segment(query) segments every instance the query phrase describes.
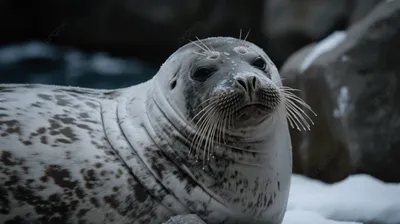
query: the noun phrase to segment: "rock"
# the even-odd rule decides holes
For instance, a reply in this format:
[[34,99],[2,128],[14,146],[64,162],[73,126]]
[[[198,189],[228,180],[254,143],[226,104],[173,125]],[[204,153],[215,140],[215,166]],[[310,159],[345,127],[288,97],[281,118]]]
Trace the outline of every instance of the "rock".
[[335,29],[342,29],[347,27],[347,18],[351,9],[349,5],[351,1],[347,0],[311,0],[307,1],[289,0],[268,0],[266,3],[265,16],[264,18],[265,22],[263,25],[264,33],[268,38],[268,47],[271,57],[276,64],[281,65],[286,60],[289,55],[298,49],[308,44],[321,39],[326,36]]
[[207,224],[196,215],[194,214],[190,214],[188,215],[179,215],[172,217],[166,222],[162,223],[165,224]]
[[349,25],[363,18],[380,0],[309,0],[305,1],[293,0],[265,0],[265,13],[262,26],[262,31],[268,39],[268,43],[267,47],[270,55],[274,62],[279,66],[293,53],[300,48],[315,41],[321,40],[335,30],[346,29]]
[[400,113],[400,106],[399,102],[400,94],[398,83],[400,72],[400,64],[398,60],[400,53],[400,1],[386,1],[381,3],[363,19],[354,24],[345,32],[336,32],[318,43],[306,47],[292,55],[281,69],[281,74],[284,79],[284,84],[302,90],[301,97],[311,106],[319,116],[313,119],[316,123],[311,132],[304,132],[292,131],[293,138],[295,172],[299,173],[328,182],[336,182],[353,173],[364,173],[369,174],[381,180],[391,182],[400,182]]

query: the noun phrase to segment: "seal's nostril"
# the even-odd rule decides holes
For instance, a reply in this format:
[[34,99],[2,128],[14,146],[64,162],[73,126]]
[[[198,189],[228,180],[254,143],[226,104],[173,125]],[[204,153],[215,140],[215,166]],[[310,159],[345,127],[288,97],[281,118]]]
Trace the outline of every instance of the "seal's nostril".
[[252,88],[255,89],[256,89],[257,82],[257,78],[253,76],[254,77],[251,77]]
[[238,79],[236,80],[247,92],[247,87],[246,82],[242,79]]

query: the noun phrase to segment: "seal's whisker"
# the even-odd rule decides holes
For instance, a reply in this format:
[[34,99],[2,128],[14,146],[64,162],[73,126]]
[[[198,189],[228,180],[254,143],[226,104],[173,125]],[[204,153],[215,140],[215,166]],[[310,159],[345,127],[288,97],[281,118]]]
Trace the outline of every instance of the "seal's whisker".
[[[210,112],[210,111],[214,110],[214,104],[212,104],[208,109],[201,117],[196,124],[197,128],[198,127],[195,132],[195,136],[193,140],[194,144],[195,142],[196,148],[195,157],[199,158],[198,157],[198,153],[199,149],[202,144],[203,139],[201,138],[204,133],[203,132],[207,130],[206,127],[206,125],[208,121],[212,115]],[[197,123],[200,123],[200,125],[197,125]]]
[[242,29],[240,29],[239,38],[240,40],[242,36]]
[[293,119],[291,115],[292,114],[286,113],[286,117],[288,118],[288,121],[292,129],[293,128],[294,129],[295,128]]
[[[218,130],[217,128],[220,116],[218,112],[217,118],[212,123],[212,128],[210,129],[209,144],[206,148],[208,150],[207,155],[207,161],[209,161],[211,152],[211,150],[214,146],[214,141],[215,135]],[[204,162],[205,162],[206,161],[206,157],[204,157]],[[204,165],[204,163],[203,162],[203,167]]]
[[298,126],[301,126],[304,130],[305,128],[302,124],[298,119],[296,115],[292,110],[291,108],[286,105],[284,106],[286,106],[286,110],[288,114],[291,114],[297,129],[300,131],[302,129]]
[[[198,136],[199,136],[199,143],[197,148],[196,149],[196,157],[198,158],[200,151],[201,147],[203,146],[204,148],[206,147],[207,139],[205,139],[207,135],[207,134],[210,130],[210,126],[212,123],[213,113],[207,113],[206,119],[205,117],[201,130],[200,128],[201,131]],[[202,145],[204,144],[204,146]]]
[[200,55],[205,57],[206,55],[196,51],[193,51],[193,53]]
[[310,106],[307,103],[303,102],[305,101],[293,93],[292,92],[283,90],[284,91],[280,91],[284,94],[286,98],[290,98],[297,102],[298,103],[304,106],[308,109],[312,111],[315,116],[316,116],[316,115],[312,110]]
[[284,86],[280,87],[281,90],[290,91],[294,91],[301,92],[301,90],[299,89],[295,89],[290,87]]
[[[225,97],[223,95],[222,97],[219,95],[211,97],[210,97],[202,102],[197,106],[196,107],[194,110],[196,110],[200,107],[207,103],[212,103],[218,101],[216,100],[221,100]],[[212,102],[209,102],[210,101]]]
[[[215,104],[219,101],[212,101],[211,103],[199,111],[189,122],[190,123],[191,123],[199,116],[204,112],[210,108],[211,107],[215,106]],[[196,124],[195,125],[196,127]]]
[[203,167],[204,169],[204,165],[206,158],[207,150],[209,149],[209,145],[211,140],[209,135],[213,132],[213,127],[215,123],[213,117],[214,119],[214,114],[212,114],[209,118],[205,127],[205,131],[203,136],[203,140],[205,141],[204,145],[203,154]]
[[[204,113],[199,119],[196,123],[195,125],[196,129],[193,135],[194,135],[194,137],[192,141],[192,142],[196,144],[192,144],[191,147],[194,145],[196,146],[197,149],[197,142],[196,142],[199,136],[199,133],[197,132],[200,132],[204,124],[204,120],[206,120],[202,118],[206,117],[206,119],[209,114],[210,113],[208,113]],[[207,111],[208,110],[212,109],[212,105],[210,106],[211,108],[207,107]],[[199,112],[198,114],[200,114]],[[191,150],[190,151],[191,153]]]
[[313,126],[314,124],[314,123],[312,119],[308,116],[306,112],[292,101],[291,100],[287,100],[287,102],[297,109],[299,111],[310,121]]
[[207,50],[208,48],[208,52],[215,51],[214,49],[212,50],[201,40],[196,36],[196,38]]
[[314,116],[318,116],[317,115],[307,103],[299,97],[294,94],[290,92],[283,92],[286,98],[289,99],[290,99],[298,103],[306,108],[311,112],[312,112]]
[[192,41],[190,42],[196,45],[198,47],[206,52],[211,52],[202,46],[193,41],[189,40]]
[[246,35],[244,39],[246,41],[251,31],[251,30],[250,28]]
[[[289,107],[292,113],[293,111],[293,113],[299,122],[302,126],[304,130],[308,130],[310,129],[310,125],[309,124],[295,107],[289,103],[287,103],[286,106],[288,109]],[[288,100],[287,102],[289,102]]]

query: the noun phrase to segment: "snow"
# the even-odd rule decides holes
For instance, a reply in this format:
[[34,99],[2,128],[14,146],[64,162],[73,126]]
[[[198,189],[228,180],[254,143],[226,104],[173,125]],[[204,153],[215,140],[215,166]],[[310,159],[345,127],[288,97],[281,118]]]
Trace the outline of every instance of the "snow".
[[307,223],[330,224],[341,223],[351,224],[349,223],[400,224],[400,183],[384,183],[370,176],[362,174],[353,175],[342,181],[334,184],[328,184],[299,175],[293,175],[287,211],[283,224],[299,224]]
[[303,61],[303,62],[300,67],[300,73],[303,73],[311,64],[316,59],[323,54],[333,49],[334,48],[344,40],[345,40],[346,36],[346,32],[344,31],[335,31],[327,37],[318,43]]

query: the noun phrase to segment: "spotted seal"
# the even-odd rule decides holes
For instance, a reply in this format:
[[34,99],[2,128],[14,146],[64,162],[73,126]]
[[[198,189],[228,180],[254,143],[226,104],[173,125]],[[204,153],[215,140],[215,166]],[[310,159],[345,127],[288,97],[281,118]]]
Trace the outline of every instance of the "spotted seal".
[[309,127],[308,123],[301,114],[300,104],[307,105],[282,85],[277,69],[265,53],[255,45],[245,40],[227,37],[217,37],[200,40],[186,44],[171,55],[152,79],[132,87],[113,90],[102,90],[34,84],[0,84],[0,223],[110,223],[127,224],[162,223],[172,216],[194,213],[207,223],[280,223],[283,219],[288,197],[292,165],[291,158],[291,143],[288,128],[288,123],[298,127]]

